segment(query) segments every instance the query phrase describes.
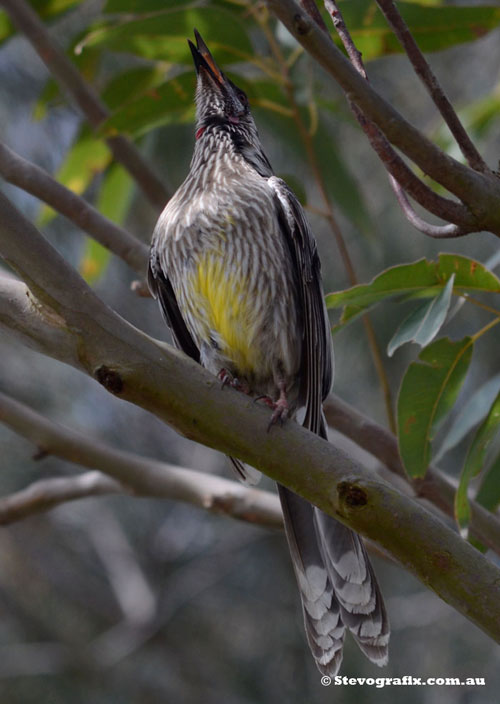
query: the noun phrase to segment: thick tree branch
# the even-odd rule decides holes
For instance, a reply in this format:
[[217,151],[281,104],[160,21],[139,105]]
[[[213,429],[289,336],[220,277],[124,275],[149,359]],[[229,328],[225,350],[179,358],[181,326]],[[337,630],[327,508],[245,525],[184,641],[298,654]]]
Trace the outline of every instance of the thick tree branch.
[[[375,123],[382,131],[390,142],[407,156],[427,174],[454,194],[466,207],[460,203],[455,204],[455,217],[445,215],[447,219],[478,230],[487,229],[500,237],[500,180],[492,174],[479,173],[460,163],[443,152],[407,121],[367,83],[330,39],[302,9],[294,0],[266,0],[271,9],[309,53],[333,76],[345,92],[348,99],[357,105],[367,119]],[[407,184],[401,183],[404,189],[409,191]],[[448,209],[453,209],[449,203]]]
[[[399,562],[415,573],[417,577],[496,640],[500,642],[500,570],[429,512],[370,473],[323,439],[292,422],[265,432],[269,419],[269,411],[257,405],[245,395],[221,386],[217,379],[184,355],[149,338],[107,308],[32,226],[12,206],[0,193],[0,253],[20,274],[40,301],[54,310],[73,333],[80,366],[115,395],[145,408],[187,436],[230,455],[237,456],[299,494],[355,530],[380,544]],[[59,350],[49,352],[57,358]],[[125,475],[121,480],[130,483]]]
[[19,156],[5,145],[0,142],[0,173],[6,181],[21,188],[40,199],[62,214],[123,260],[142,277],[145,275],[148,255],[148,247],[123,229],[102,215],[82,198],[52,178],[47,172]]
[[[50,454],[85,467],[101,470],[70,478],[45,480],[11,496],[0,499],[0,523],[7,523],[66,500],[96,494],[126,492],[141,496],[164,498],[186,502],[216,513],[223,513],[238,519],[271,527],[282,527],[281,511],[277,497],[269,492],[247,488],[234,481],[138,456],[132,453],[118,450],[45,418],[31,409],[0,392],[0,421],[35,444],[45,454]],[[105,477],[99,472],[104,472],[114,478]]]
[[[424,478],[411,481],[405,471],[399,455],[397,439],[392,433],[362,414],[337,396],[331,395],[325,405],[325,414],[329,424],[378,459],[384,466],[407,482],[417,496],[428,500],[446,515],[454,520],[454,501],[456,486],[445,474],[435,467],[430,466]],[[497,517],[473,500],[471,500],[471,534],[498,554],[500,554],[500,522]]]
[[[28,39],[59,85],[78,107],[94,129],[109,117],[109,112],[94,91],[84,80],[76,68],[67,57],[26,0],[0,0],[0,6],[4,7],[12,22]],[[128,170],[151,203],[159,210],[163,209],[170,195],[157,175],[152,171],[150,166],[131,141],[122,135],[105,139],[115,159]]]
[[393,0],[378,0],[376,1],[405,51],[415,71],[428,91],[469,164],[472,168],[480,172],[489,173],[489,169],[469,137],[451,104],[440,85],[438,80],[419,48],[397,8]]

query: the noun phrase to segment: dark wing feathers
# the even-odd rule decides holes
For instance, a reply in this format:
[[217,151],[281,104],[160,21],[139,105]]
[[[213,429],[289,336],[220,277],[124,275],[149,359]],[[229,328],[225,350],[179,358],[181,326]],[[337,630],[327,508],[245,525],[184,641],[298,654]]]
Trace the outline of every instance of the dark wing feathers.
[[274,189],[276,211],[281,231],[288,247],[297,276],[303,328],[303,349],[301,369],[301,403],[306,407],[306,415],[303,425],[318,434],[321,424],[321,406],[331,389],[333,373],[333,358],[331,338],[321,283],[320,263],[315,241],[311,233],[300,204],[294,194],[282,180],[275,178],[270,180]]
[[162,313],[168,326],[172,333],[176,346],[197,362],[200,363],[200,353],[188,329],[180,311],[171,283],[156,261],[151,259],[148,269],[148,285],[152,295],[158,299]]

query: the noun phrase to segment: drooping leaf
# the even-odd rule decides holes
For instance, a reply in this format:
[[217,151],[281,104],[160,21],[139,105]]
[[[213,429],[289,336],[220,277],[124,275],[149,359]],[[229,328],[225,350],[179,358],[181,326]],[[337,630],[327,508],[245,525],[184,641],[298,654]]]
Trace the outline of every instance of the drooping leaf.
[[[500,8],[496,6],[460,6],[437,3],[433,6],[416,3],[399,1],[398,8],[420,48],[425,52],[442,50],[464,42],[475,41],[500,25]],[[339,0],[339,7],[356,45],[363,55],[365,61],[389,54],[402,52],[402,48],[383,16],[372,0]],[[333,40],[339,43],[339,38],[332,33]]]
[[353,320],[374,305],[385,299],[403,295],[436,296],[446,284],[452,274],[455,274],[454,291],[458,295],[468,291],[486,291],[494,293],[500,293],[500,280],[480,263],[469,258],[454,254],[440,254],[437,262],[423,259],[413,263],[391,267],[375,277],[371,283],[357,286],[327,295],[326,300],[328,308],[344,308],[339,324],[333,328],[335,333],[342,325]]
[[465,538],[470,518],[470,508],[467,494],[470,480],[480,472],[483,467],[486,453],[488,446],[500,427],[500,392],[495,399],[485,419],[477,431],[468,451],[464,466],[461,473],[459,484],[455,497],[455,516],[461,532]]
[[440,293],[430,301],[419,306],[401,323],[393,337],[389,343],[387,351],[388,356],[392,356],[395,350],[404,344],[411,342],[418,344],[423,347],[429,344],[437,334],[445,321],[449,308],[455,276],[453,273]]
[[492,463],[485,475],[475,498],[478,503],[493,512],[500,504],[500,455],[498,455]]
[[455,402],[468,370],[473,348],[472,338],[467,337],[455,343],[447,338],[437,340],[421,351],[417,361],[410,364],[403,379],[398,399],[398,440],[401,457],[407,472],[412,477],[423,477],[431,458],[431,444],[440,423],[451,409]]
[[[83,131],[67,154],[61,167],[56,175],[58,181],[77,194],[82,194],[86,189],[96,174],[100,173],[107,167],[111,160],[111,153],[105,142]],[[48,206],[43,206],[38,221],[40,225],[44,225],[55,216],[55,212]]]
[[436,463],[447,452],[457,445],[471,431],[474,426],[478,424],[483,420],[497,395],[500,391],[500,372],[482,384],[464,403],[460,411],[454,420],[435,457]]

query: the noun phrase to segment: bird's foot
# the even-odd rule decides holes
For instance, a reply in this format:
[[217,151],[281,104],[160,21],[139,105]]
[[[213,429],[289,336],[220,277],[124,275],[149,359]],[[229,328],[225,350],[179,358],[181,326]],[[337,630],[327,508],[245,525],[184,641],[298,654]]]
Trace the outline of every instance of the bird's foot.
[[261,401],[273,410],[271,418],[267,428],[268,433],[272,426],[279,422],[282,426],[289,414],[289,407],[287,399],[285,387],[280,385],[280,395],[277,401],[274,401],[271,397],[264,395],[257,397],[254,401]]
[[251,393],[247,384],[242,382],[234,376],[223,367],[218,373],[217,377],[222,383],[222,389],[226,386],[230,386],[235,389],[243,393],[247,394]]

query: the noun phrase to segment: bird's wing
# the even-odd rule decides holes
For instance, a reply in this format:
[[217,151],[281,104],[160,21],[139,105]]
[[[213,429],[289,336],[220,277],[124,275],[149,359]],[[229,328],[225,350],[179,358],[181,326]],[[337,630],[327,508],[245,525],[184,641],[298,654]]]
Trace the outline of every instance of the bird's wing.
[[149,265],[147,277],[148,281],[148,285],[152,295],[159,301],[160,307],[165,320],[172,333],[176,346],[197,362],[200,363],[200,352],[191,335],[182,316],[171,284],[166,274],[159,265],[153,250]]
[[321,410],[322,402],[330,391],[333,378],[333,355],[331,337],[321,283],[320,262],[315,242],[301,206],[296,197],[283,180],[273,176],[267,181],[274,191],[274,198],[279,225],[290,252],[293,264],[296,270],[303,327],[303,350],[300,374],[301,380],[301,404],[305,405],[306,415],[302,424],[317,434],[321,426]]

